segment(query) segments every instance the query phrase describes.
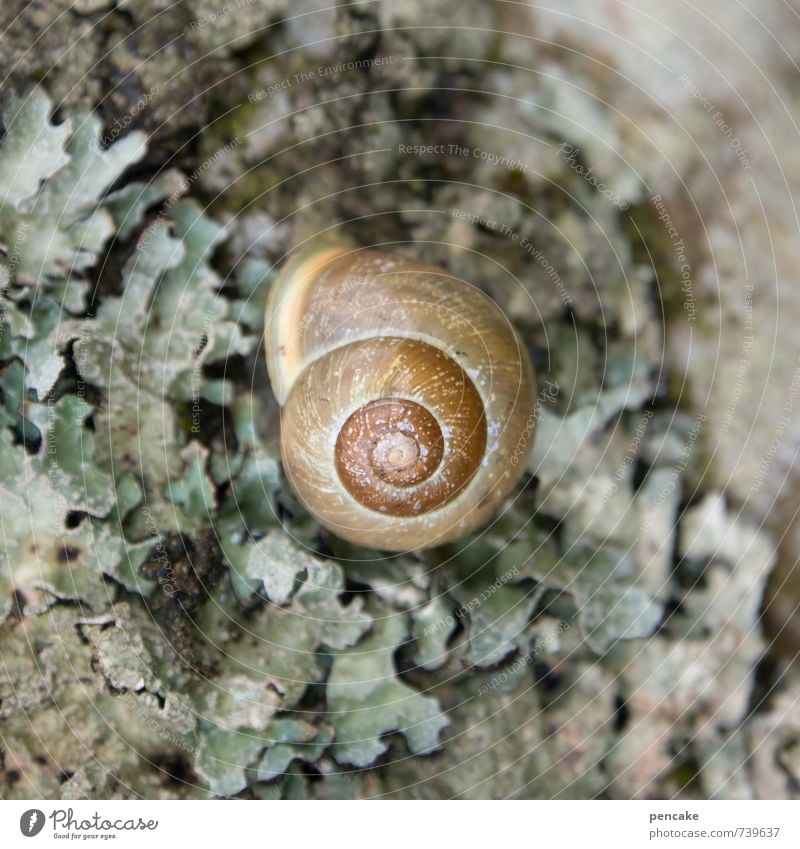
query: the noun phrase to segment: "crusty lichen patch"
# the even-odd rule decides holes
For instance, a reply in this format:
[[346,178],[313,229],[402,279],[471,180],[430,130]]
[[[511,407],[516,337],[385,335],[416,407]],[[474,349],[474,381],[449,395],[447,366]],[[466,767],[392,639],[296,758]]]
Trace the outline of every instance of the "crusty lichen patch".
[[[173,46],[156,56],[160,36],[151,25],[134,44],[120,39],[100,73],[131,71],[108,104],[90,77],[57,116],[49,92],[61,96],[83,77],[65,59],[42,85],[6,99],[0,153],[0,272],[3,291],[0,360],[0,796],[22,798],[254,796],[260,798],[400,796],[522,798],[792,795],[798,779],[798,729],[782,719],[799,685],[788,675],[783,692],[751,714],[754,670],[763,649],[757,605],[774,558],[772,542],[700,475],[706,415],[667,393],[660,286],[681,285],[663,242],[654,256],[642,248],[642,229],[656,225],[641,186],[597,136],[553,115],[585,113],[585,124],[620,145],[625,136],[596,102],[524,67],[527,45],[497,36],[489,6],[480,5],[475,25],[444,34],[462,5],[443,0],[433,6],[441,27],[421,27],[416,3],[318,16],[312,30],[259,5],[210,29],[189,25],[215,9],[195,2],[180,11],[190,55]],[[323,533],[287,490],[278,459],[279,414],[266,382],[260,345],[265,298],[277,263],[308,236],[338,225],[361,243],[387,243],[481,285],[512,318],[534,357],[540,389],[529,474],[510,505],[484,533],[444,548],[388,558]],[[155,86],[141,117],[114,135],[112,115]],[[185,92],[233,73],[224,110],[218,89],[194,100]],[[576,165],[597,167],[620,202],[613,202],[580,174]],[[110,117],[104,125],[86,112],[87,98]],[[581,160],[563,156],[562,143],[582,148]],[[174,135],[188,126],[196,138],[186,146]],[[166,82],[192,59],[198,68]],[[155,132],[146,149],[138,126]],[[429,144],[446,152],[408,153]]]

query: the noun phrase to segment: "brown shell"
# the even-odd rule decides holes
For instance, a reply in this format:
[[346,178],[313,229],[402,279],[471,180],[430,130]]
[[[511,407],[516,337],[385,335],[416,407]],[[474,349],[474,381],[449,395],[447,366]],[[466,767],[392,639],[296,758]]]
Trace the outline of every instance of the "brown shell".
[[323,242],[300,252],[286,263],[274,285],[267,306],[265,340],[269,375],[282,410],[282,458],[288,481],[313,515],[332,532],[359,545],[388,550],[418,549],[450,541],[486,523],[504,501],[523,473],[534,420],[534,380],[529,358],[507,318],[482,291],[440,269],[386,252]]

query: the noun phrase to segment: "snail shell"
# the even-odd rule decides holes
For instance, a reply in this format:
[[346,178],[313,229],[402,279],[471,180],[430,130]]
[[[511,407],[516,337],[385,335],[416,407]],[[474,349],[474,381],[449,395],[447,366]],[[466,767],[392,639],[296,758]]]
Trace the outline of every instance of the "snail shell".
[[265,342],[268,370],[274,392],[281,407],[281,449],[285,473],[296,494],[320,523],[339,536],[363,546],[388,550],[418,549],[448,542],[488,522],[523,474],[534,418],[534,378],[528,355],[506,317],[486,294],[443,270],[395,254],[323,241],[298,252],[284,265],[272,289],[266,309]]

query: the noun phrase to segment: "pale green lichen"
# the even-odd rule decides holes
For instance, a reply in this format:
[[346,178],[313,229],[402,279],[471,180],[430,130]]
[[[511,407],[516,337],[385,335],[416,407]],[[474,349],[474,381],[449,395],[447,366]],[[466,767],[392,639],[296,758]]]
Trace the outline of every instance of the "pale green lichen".
[[[99,118],[89,115],[77,115],[58,126],[51,124],[52,103],[42,90],[35,89],[25,97],[8,99],[2,114],[6,133],[2,143],[2,165],[0,169],[0,231],[7,243],[15,247],[15,275],[20,283],[61,281],[94,266],[103,247],[116,230],[114,218],[101,202],[106,190],[129,165],[144,156],[146,140],[143,133],[132,133],[104,149]],[[64,304],[73,308],[81,306],[73,295]]]
[[[236,796],[314,798],[389,795],[504,797],[675,795],[673,744],[688,728],[708,795],[719,794],[746,753],[775,785],[767,753],[778,752],[786,776],[797,772],[796,727],[773,745],[781,704],[747,724],[748,681],[763,645],[754,627],[761,588],[774,556],[769,541],[712,493],[679,515],[695,421],[658,408],[661,331],[657,307],[648,295],[651,270],[637,261],[618,214],[553,153],[535,147],[530,133],[559,131],[552,108],[584,109],[603,139],[615,141],[600,111],[577,96],[564,106],[553,83],[539,107],[519,108],[519,153],[542,165],[540,174],[507,175],[472,161],[450,165],[423,195],[413,161],[395,156],[303,176],[289,185],[268,156],[284,144],[286,169],[306,167],[293,142],[365,113],[389,140],[427,140],[386,93],[370,92],[371,78],[352,75],[342,101],[303,110],[300,86],[229,118],[243,143],[197,180],[168,169],[149,182],[126,180],[125,169],[145,153],[141,133],[103,143],[99,120],[76,111],[57,124],[43,90],[6,100],[0,167],[3,312],[0,340],[0,641],[0,724],[5,796]],[[258,345],[274,260],[309,232],[330,226],[329,211],[312,202],[320,189],[343,198],[356,177],[392,174],[371,196],[376,209],[402,209],[395,223],[426,255],[468,278],[482,254],[523,281],[511,292],[503,275],[489,266],[483,280],[539,356],[540,404],[530,472],[536,479],[483,535],[438,550],[387,559],[324,534],[289,493],[280,469],[276,406],[267,388]],[[570,312],[539,261],[487,231],[431,209],[480,211],[535,237],[569,280]],[[435,85],[437,69],[418,55],[395,70],[423,94]],[[235,190],[215,200],[221,224],[196,199],[229,175]],[[482,102],[468,141],[487,147],[493,130]],[[613,165],[607,146],[588,137],[574,139],[601,168]],[[534,214],[534,203],[553,204],[552,219],[568,238],[557,242]],[[580,203],[555,203],[548,181],[570,186]],[[489,51],[487,38],[471,33],[464,50],[477,57]],[[167,784],[155,765],[168,757],[179,780]],[[222,145],[209,127],[200,145],[212,153]],[[619,179],[618,190],[634,201],[638,187]],[[387,32],[385,44],[403,50],[402,34]],[[301,222],[285,221],[287,208],[305,208]],[[366,217],[367,240],[385,238]],[[230,39],[248,39],[231,16]],[[547,327],[531,318],[532,296]],[[608,244],[597,245],[598,221]]]
[[429,753],[440,746],[440,733],[450,723],[439,708],[435,698],[418,693],[396,677],[393,654],[406,635],[407,626],[402,615],[386,615],[381,619],[374,619],[372,634],[352,649],[336,654],[327,687],[331,720],[337,731],[332,751],[337,762],[362,767],[368,766],[386,751],[388,744],[381,738],[389,732],[402,731],[413,754]]

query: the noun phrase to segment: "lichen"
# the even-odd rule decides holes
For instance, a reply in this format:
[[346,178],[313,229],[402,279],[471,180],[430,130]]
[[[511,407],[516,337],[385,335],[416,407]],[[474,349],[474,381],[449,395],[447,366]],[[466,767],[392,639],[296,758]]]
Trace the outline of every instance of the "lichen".
[[[753,709],[762,652],[758,605],[776,554],[771,537],[701,473],[706,414],[669,393],[660,289],[681,286],[662,237],[656,257],[642,249],[641,228],[656,221],[641,185],[615,154],[626,135],[597,100],[569,84],[574,69],[554,66],[533,80],[489,6],[476,6],[474,25],[447,31],[462,5],[439,0],[426,28],[415,3],[314,13],[281,3],[214,20],[215,4],[194,1],[128,40],[120,36],[121,14],[140,20],[137,4],[117,3],[106,28],[110,56],[76,94],[87,58],[30,88],[30,62],[4,103],[0,163],[0,501],[0,793],[4,798],[159,797],[347,798],[371,796],[501,798],[754,796],[796,793],[800,730],[785,717],[799,686],[789,673],[782,692]],[[442,548],[390,557],[345,543],[319,527],[290,493],[279,462],[279,411],[268,386],[260,342],[265,301],[277,266],[292,245],[338,226],[364,244],[379,243],[434,263],[481,285],[515,322],[536,363],[539,397],[527,478],[499,516],[482,532]],[[558,150],[571,144],[633,211],[627,219]],[[154,95],[120,132],[113,119],[143,90]],[[454,145],[463,152],[410,156],[399,145]],[[111,78],[120,103],[98,103]],[[229,92],[193,93],[231,77]],[[472,154],[502,150],[510,166]]]

